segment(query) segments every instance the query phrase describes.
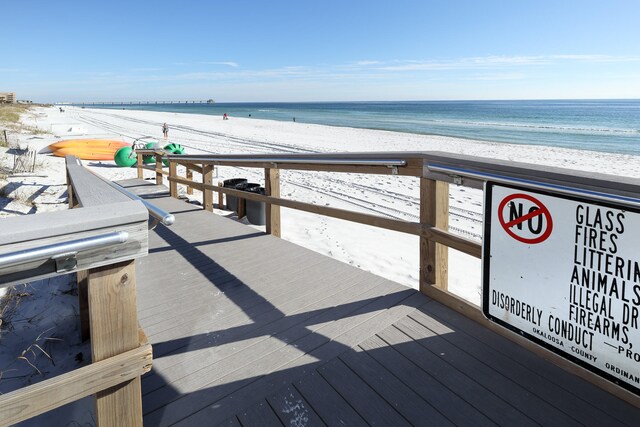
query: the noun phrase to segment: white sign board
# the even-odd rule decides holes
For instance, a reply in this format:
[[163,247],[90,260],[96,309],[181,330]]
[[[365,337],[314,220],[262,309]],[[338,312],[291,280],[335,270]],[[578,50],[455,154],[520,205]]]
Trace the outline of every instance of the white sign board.
[[640,395],[640,211],[612,203],[529,190],[525,188],[487,183],[485,193],[485,220],[483,256],[483,313],[490,319],[517,332],[616,383]]

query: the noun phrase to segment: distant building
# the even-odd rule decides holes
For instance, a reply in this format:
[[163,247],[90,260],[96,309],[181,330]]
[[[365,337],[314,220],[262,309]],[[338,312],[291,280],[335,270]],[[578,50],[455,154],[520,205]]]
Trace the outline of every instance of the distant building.
[[16,102],[16,98],[15,93],[11,92],[0,92],[0,103],[14,103]]

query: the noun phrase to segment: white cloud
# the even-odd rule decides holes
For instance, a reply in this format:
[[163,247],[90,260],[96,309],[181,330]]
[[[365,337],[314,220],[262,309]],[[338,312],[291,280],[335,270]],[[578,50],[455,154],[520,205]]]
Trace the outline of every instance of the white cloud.
[[619,56],[606,55],[594,54],[564,54],[562,55],[553,55],[550,57],[554,59],[567,60],[589,62],[607,62],[611,63],[630,62],[636,62],[640,61],[640,56],[629,56],[625,55]]
[[517,80],[521,80],[527,77],[524,73],[496,73],[492,74],[476,75],[467,77],[466,80],[492,81]]
[[380,61],[368,60],[364,60],[362,61],[358,61],[354,64],[359,66],[376,65],[381,64],[381,62]]
[[418,60],[396,60],[389,63],[377,62],[381,65],[377,69],[388,71],[417,71],[440,70],[462,70],[532,66],[539,66],[557,64],[564,62],[614,63],[631,62],[640,62],[640,57],[623,55],[619,56],[592,54],[557,54],[553,55],[528,55],[506,56],[493,55],[480,57],[471,57],[448,59]]
[[223,65],[235,68],[239,67],[239,64],[235,62],[231,61],[218,61],[214,62],[204,62],[204,64],[215,65]]

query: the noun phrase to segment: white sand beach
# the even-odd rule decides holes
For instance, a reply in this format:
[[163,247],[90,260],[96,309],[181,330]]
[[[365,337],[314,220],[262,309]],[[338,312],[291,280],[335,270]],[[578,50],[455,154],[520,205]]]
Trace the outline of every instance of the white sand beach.
[[[443,151],[496,159],[525,162],[628,177],[640,177],[640,157],[537,146],[514,145],[435,136],[232,117],[227,121],[218,116],[122,110],[67,108],[63,113],[56,107],[35,107],[22,118],[23,123],[51,133],[34,135],[26,134],[11,135],[17,145],[42,151],[51,143],[64,139],[96,137],[122,140],[129,143],[144,137],[154,137],[163,145],[162,124],[167,122],[170,129],[167,141],[184,145],[188,154],[270,154],[377,151]],[[282,209],[282,238],[413,288],[417,287],[419,247],[417,237],[287,209]],[[419,183],[417,179],[404,177],[284,171],[281,176],[281,195],[286,198],[405,220],[415,221],[419,214]],[[67,208],[64,160],[42,152],[37,156],[35,173],[9,176],[5,179],[0,216],[31,214]],[[481,238],[483,206],[482,191],[451,185],[450,190],[450,231],[479,242]],[[449,290],[475,304],[480,305],[481,261],[450,249]],[[83,161],[87,167],[110,180],[136,177],[135,168],[121,168],[108,161]],[[216,181],[239,177],[248,178],[250,182],[264,183],[263,170],[225,167],[217,171]],[[3,338],[0,360],[4,362],[15,348],[26,348],[38,335],[38,328],[20,338]],[[49,375],[78,363],[74,358],[83,348],[78,345],[57,358],[56,369],[39,360]],[[40,284],[29,286],[28,291],[35,299],[45,288],[62,298],[68,291],[68,280],[60,280],[55,292]],[[85,409],[57,412],[81,424],[91,421],[91,415],[81,403],[76,407]],[[10,168],[14,156],[2,147],[0,154],[2,164]],[[62,316],[75,318],[71,302],[67,302]],[[55,332],[58,336],[72,332],[73,325]],[[38,380],[35,375],[21,379],[25,385]],[[40,300],[55,305],[54,299],[47,295]],[[217,214],[236,217],[228,211],[215,210]],[[39,332],[57,327],[58,322],[54,322]],[[201,194],[195,191],[192,199],[201,200]],[[31,312],[34,317],[47,317],[36,311]]]
[[[537,146],[504,144],[436,136],[232,117],[227,121],[218,116],[124,110],[68,108],[64,113],[55,108],[37,108],[24,118],[25,124],[53,132],[49,135],[21,136],[21,145],[29,145],[40,150],[56,140],[91,136],[122,140],[128,142],[144,137],[151,137],[163,144],[161,124],[167,122],[170,128],[168,141],[184,145],[188,154],[266,154],[379,151],[444,151],[488,158],[509,160],[631,177],[640,177],[640,157]],[[282,238],[414,288],[417,284],[418,262],[418,241],[416,237],[287,209],[282,210]],[[417,220],[419,212],[419,183],[413,178],[390,176],[372,176],[284,171],[282,175],[281,194],[286,198],[407,220]],[[450,194],[450,230],[477,241],[481,240],[482,195],[480,191],[451,185]],[[44,154],[39,156],[39,176],[9,179],[19,183],[18,191],[27,191],[28,185],[48,185],[33,201],[37,212],[65,207],[56,205],[65,181],[63,159]],[[450,250],[450,290],[475,304],[479,304],[480,261]],[[84,161],[85,165],[111,180],[135,177],[135,169],[119,168],[113,162]],[[251,182],[263,183],[263,170],[243,168],[219,168],[216,181],[245,176]],[[229,215],[229,211],[216,211],[220,214]],[[196,191],[193,198],[202,199]]]

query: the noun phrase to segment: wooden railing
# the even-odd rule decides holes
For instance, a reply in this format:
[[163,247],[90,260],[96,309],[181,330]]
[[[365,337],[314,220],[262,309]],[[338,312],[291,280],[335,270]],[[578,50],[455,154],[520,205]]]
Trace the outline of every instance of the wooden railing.
[[132,199],[85,169],[75,158],[67,157],[67,168],[69,203],[71,210],[0,219],[0,286],[4,287],[39,279],[77,272],[82,340],[90,338],[92,361],[89,365],[0,396],[0,425],[11,425],[90,395],[96,395],[96,422],[102,426],[142,426],[142,409],[140,376],[151,369],[152,349],[137,321],[135,259],[148,253],[148,229],[149,211],[141,201]]
[[[486,181],[518,183],[562,193],[582,189],[596,197],[600,194],[639,199],[640,195],[640,180],[618,177],[523,163],[511,162],[438,152],[397,152],[284,155],[170,155],[161,150],[138,150],[138,177],[143,178],[145,169],[154,171],[157,183],[163,183],[166,176],[172,197],[178,197],[178,185],[185,185],[189,194],[195,189],[202,191],[204,209],[213,211],[213,192],[218,193],[218,205],[223,207],[223,195],[266,203],[266,232],[280,237],[280,206],[419,236],[419,287],[420,291],[494,331],[543,356],[567,370],[592,382],[635,405],[640,406],[638,397],[547,350],[487,320],[477,306],[448,291],[448,247],[478,258],[482,256],[482,244],[451,233],[448,229],[449,217],[449,184],[483,189]],[[410,176],[420,180],[420,205],[419,222],[402,221],[374,215],[291,200],[280,197],[280,170],[316,171],[324,172]],[[212,182],[213,170],[217,166],[259,168],[264,170],[265,195],[225,188]],[[143,156],[155,156],[156,164],[152,166],[143,164]],[[185,176],[178,176],[178,166],[186,171]],[[163,168],[162,160],[169,161],[168,171]],[[194,180],[194,173],[201,175],[199,180]]]

